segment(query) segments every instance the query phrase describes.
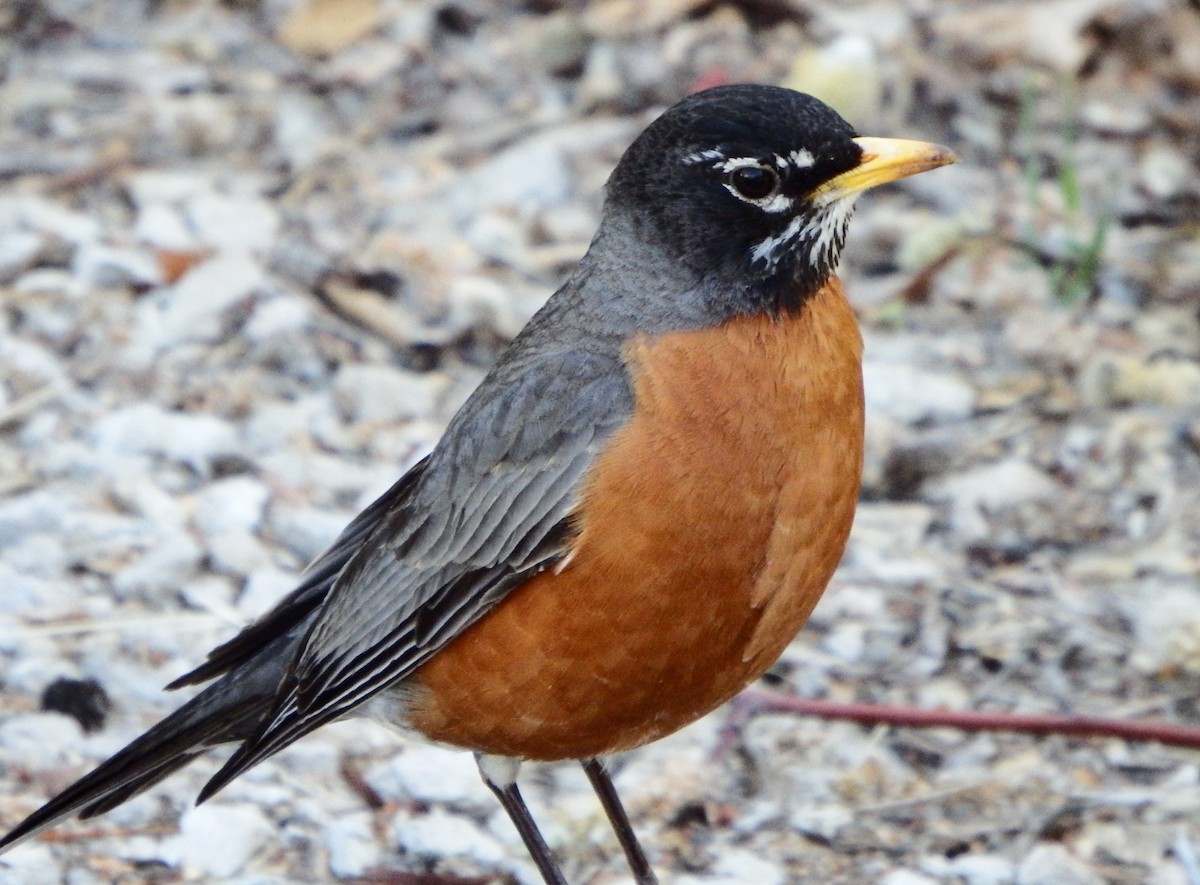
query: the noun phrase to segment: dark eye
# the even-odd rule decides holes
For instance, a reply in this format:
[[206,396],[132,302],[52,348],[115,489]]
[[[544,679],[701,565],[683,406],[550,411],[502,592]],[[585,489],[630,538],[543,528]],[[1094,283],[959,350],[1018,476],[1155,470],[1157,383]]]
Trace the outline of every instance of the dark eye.
[[730,185],[742,196],[751,200],[762,200],[772,195],[779,186],[779,180],[777,173],[772,169],[763,166],[753,165],[739,167],[731,172],[729,178]]

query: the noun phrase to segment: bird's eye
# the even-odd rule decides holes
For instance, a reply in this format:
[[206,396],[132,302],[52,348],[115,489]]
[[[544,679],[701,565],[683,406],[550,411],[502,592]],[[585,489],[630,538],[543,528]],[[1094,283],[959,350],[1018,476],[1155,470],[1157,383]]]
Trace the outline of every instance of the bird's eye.
[[762,200],[772,195],[779,186],[779,176],[773,169],[758,165],[747,165],[734,169],[729,175],[729,183],[741,196],[749,200]]

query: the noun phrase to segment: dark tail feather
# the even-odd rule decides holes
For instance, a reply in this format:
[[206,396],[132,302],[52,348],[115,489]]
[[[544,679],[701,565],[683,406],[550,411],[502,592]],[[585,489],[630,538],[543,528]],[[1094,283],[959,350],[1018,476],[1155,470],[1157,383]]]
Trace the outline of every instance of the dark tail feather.
[[87,819],[106,813],[152,786],[183,767],[202,754],[198,753],[186,753],[162,763],[122,786],[107,793],[104,798],[81,809],[78,815],[81,819]]
[[256,734],[273,706],[276,690],[290,659],[295,639],[286,635],[267,646],[257,660],[221,679],[44,805],[0,840],[0,854],[62,820],[78,813],[85,818],[104,813],[168,776],[208,749],[226,743],[244,740]]

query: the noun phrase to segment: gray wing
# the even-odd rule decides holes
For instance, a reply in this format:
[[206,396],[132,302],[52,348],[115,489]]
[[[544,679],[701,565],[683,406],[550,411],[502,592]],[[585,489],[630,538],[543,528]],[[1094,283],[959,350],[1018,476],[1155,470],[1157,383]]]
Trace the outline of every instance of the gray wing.
[[167,685],[168,690],[205,682],[231,671],[257,657],[268,643],[302,626],[324,601],[334,583],[347,564],[390,513],[401,507],[411,494],[428,463],[428,456],[412,467],[399,480],[363,511],[343,530],[334,543],[306,568],[297,587],[283,598],[269,611],[243,629],[231,639],[211,650],[204,663]]
[[569,521],[584,474],[608,439],[632,413],[632,396],[618,355],[575,350],[535,354],[503,364],[485,381],[451,423],[412,492],[393,509],[342,570],[312,624],[283,681],[276,709],[259,735],[242,746],[201,792],[202,800],[249,767],[322,724],[358,706],[385,687],[407,675],[496,604],[512,588],[565,556],[571,535]]

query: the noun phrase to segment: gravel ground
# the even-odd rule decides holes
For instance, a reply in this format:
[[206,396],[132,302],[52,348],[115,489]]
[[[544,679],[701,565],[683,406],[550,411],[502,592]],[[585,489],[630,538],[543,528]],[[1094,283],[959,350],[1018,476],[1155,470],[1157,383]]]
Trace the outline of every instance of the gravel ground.
[[[819,0],[521,2],[380,0],[16,0],[0,7],[0,680],[0,823],[15,820],[179,703],[159,688],[276,598],[344,523],[430,447],[456,406],[585,247],[597,221],[600,188],[624,145],[661,109],[693,89],[728,81],[780,82],[824,96],[865,133],[941,140],[960,153],[963,163],[863,199],[842,268],[866,338],[870,444],[864,496],[847,558],[812,622],[768,677],[771,688],[809,696],[967,709],[1074,712],[1193,721],[1200,715],[1200,457],[1200,9],[1194,0],[850,3]],[[1123,742],[866,728],[773,714],[752,718],[719,754],[725,710],[618,762],[617,783],[666,882],[1083,885],[1200,883],[1200,755]],[[534,882],[531,865],[464,754],[406,743],[365,722],[330,725],[248,774],[200,809],[190,802],[216,762],[199,763],[121,809],[14,851],[0,876],[12,883]],[[625,881],[622,858],[576,766],[530,767],[526,792],[572,883]]]

